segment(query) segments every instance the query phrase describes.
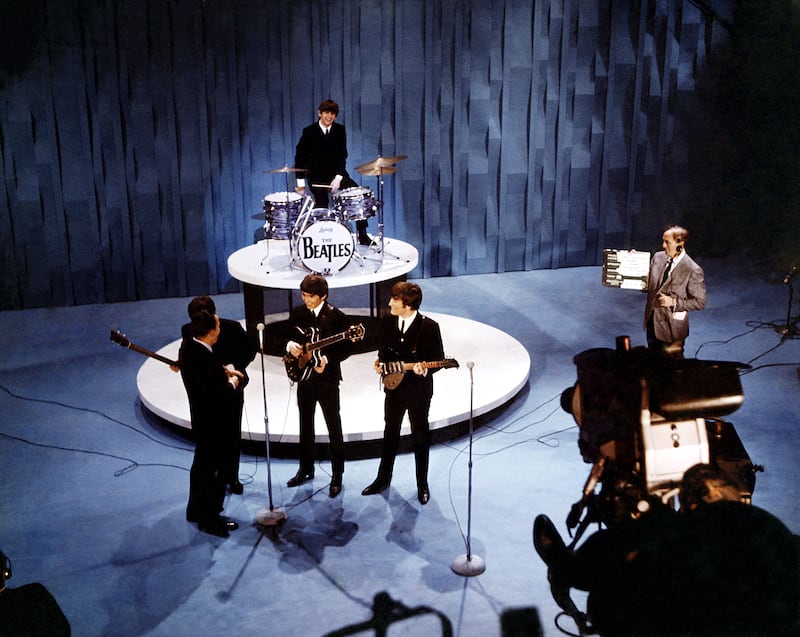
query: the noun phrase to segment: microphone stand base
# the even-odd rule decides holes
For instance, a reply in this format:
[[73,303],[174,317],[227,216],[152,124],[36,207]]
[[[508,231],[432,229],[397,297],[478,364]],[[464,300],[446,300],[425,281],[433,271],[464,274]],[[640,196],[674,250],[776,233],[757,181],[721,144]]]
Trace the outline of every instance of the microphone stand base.
[[483,559],[476,555],[471,555],[463,554],[456,557],[451,564],[451,569],[457,574],[468,577],[478,575],[484,572],[486,567]]
[[286,513],[281,509],[263,509],[256,514],[256,523],[262,526],[275,526],[284,522],[287,518]]

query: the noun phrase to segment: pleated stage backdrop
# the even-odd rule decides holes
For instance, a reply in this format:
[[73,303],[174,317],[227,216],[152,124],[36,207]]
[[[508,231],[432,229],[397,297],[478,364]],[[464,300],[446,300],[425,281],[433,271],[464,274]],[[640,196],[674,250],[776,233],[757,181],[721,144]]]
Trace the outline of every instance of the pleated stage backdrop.
[[687,0],[492,0],[296,0],[292,1],[170,0],[33,0],[4,3],[0,65],[0,223],[3,270],[0,302],[2,309],[106,302],[237,290],[225,266],[228,255],[252,241],[265,195],[286,190],[286,174],[267,172],[293,162],[296,141],[324,98],[336,99],[348,135],[350,172],[362,185],[378,191],[377,178],[360,176],[353,168],[380,156],[407,155],[382,183],[386,234],[413,243],[421,253],[413,278],[598,264],[604,247],[652,247],[667,220],[662,174],[680,174],[689,158],[680,115],[694,108],[695,79],[726,30]]

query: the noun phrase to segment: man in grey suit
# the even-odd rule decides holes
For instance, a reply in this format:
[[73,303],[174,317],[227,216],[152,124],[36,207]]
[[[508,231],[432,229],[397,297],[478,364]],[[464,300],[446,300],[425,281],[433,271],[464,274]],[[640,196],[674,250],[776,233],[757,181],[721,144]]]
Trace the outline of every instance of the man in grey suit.
[[664,231],[662,238],[663,250],[656,253],[651,259],[649,273],[646,308],[644,314],[643,327],[646,331],[648,347],[674,357],[682,357],[684,343],[689,331],[688,311],[703,310],[706,304],[706,292],[703,269],[685,252],[685,245],[688,234],[687,230],[679,226],[671,226]]

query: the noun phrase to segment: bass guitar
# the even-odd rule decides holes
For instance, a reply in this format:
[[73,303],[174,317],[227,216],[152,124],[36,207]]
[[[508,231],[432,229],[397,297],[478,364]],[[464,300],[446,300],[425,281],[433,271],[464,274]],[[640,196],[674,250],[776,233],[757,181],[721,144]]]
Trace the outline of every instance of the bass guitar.
[[283,357],[284,363],[287,375],[292,382],[299,382],[307,380],[311,375],[315,367],[321,365],[321,349],[340,341],[347,339],[356,342],[364,339],[365,331],[363,324],[351,326],[345,331],[319,340],[319,333],[317,328],[312,328],[305,330],[298,328],[308,340],[302,347],[302,351],[297,357],[287,352]]
[[382,382],[385,388],[391,390],[395,388],[400,384],[404,377],[406,372],[413,370],[414,366],[418,364],[425,369],[448,368],[459,368],[459,363],[454,358],[448,358],[440,361],[422,362],[413,362],[409,363],[398,361],[383,362],[379,363],[379,367],[382,378]]
[[179,367],[180,365],[178,361],[175,361],[160,355],[130,342],[128,338],[118,330],[111,330],[110,340],[124,347],[155,359],[168,365]]

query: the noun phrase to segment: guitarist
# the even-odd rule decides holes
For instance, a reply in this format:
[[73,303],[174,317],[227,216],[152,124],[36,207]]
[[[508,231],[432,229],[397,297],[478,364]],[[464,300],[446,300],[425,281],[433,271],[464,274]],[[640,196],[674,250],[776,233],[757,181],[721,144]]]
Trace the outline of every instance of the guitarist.
[[[397,387],[391,390],[386,389],[384,408],[385,425],[381,459],[376,479],[362,491],[362,495],[373,495],[385,490],[390,486],[395,458],[398,450],[402,420],[407,410],[411,426],[413,451],[415,456],[416,478],[419,502],[424,506],[430,500],[430,494],[427,479],[429,458],[430,434],[428,415],[433,392],[433,374],[436,369],[427,369],[417,363]],[[376,372],[381,373],[380,363],[390,361],[416,362],[437,361],[444,358],[442,339],[438,322],[417,312],[422,300],[422,291],[416,283],[398,282],[393,286],[389,302],[390,314],[382,319],[381,326],[379,358],[375,362]]]
[[[351,354],[350,341],[342,340],[327,347],[314,350],[312,360],[306,364],[313,365],[313,371],[308,378],[298,383],[297,393],[300,439],[300,464],[296,475],[288,481],[287,486],[294,487],[314,478],[315,455],[315,410],[319,402],[328,429],[332,476],[328,495],[333,499],[341,492],[344,467],[344,446],[340,410],[340,399],[339,384],[342,379],[340,363]],[[328,294],[328,282],[322,275],[309,274],[302,280],[300,287],[303,304],[292,309],[289,318],[289,332],[285,339],[285,352],[299,358],[304,353],[303,345],[311,341],[317,341],[348,330],[349,321],[343,312],[327,302]]]

